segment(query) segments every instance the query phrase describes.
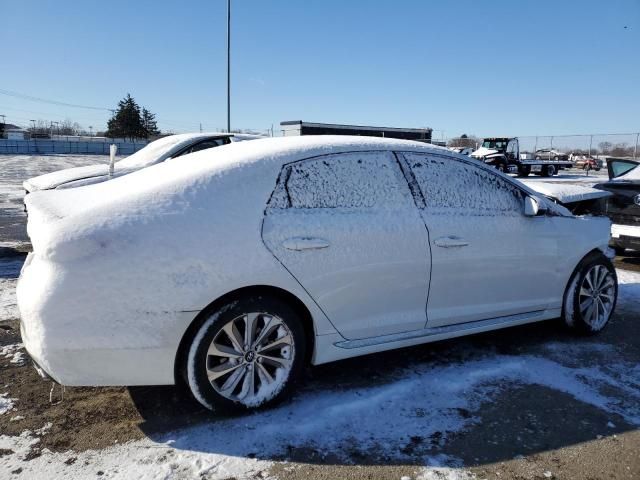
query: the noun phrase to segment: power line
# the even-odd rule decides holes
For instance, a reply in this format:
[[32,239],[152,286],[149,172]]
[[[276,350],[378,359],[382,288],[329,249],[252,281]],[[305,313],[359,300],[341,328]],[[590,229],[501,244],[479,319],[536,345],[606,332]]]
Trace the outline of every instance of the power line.
[[68,103],[55,100],[46,99],[4,89],[0,89],[0,94],[16,98],[37,102],[69,107],[103,111],[108,111],[110,112],[114,110],[108,108],[91,106],[75,104]]

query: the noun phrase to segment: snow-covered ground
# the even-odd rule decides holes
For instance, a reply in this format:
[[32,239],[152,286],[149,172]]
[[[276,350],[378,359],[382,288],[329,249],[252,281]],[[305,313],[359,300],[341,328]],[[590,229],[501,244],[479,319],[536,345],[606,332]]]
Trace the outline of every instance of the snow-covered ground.
[[109,158],[101,155],[0,155],[0,242],[24,243],[28,241],[24,227],[26,219],[23,209],[24,190],[21,182],[30,178],[61,169],[109,162]]

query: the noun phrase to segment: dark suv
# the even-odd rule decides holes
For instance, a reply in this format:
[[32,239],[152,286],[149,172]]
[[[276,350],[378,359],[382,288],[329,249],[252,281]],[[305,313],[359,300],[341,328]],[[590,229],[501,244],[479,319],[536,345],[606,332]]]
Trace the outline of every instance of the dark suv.
[[595,185],[595,188],[611,192],[612,196],[601,199],[594,209],[593,213],[606,215],[612,220],[611,240],[610,245],[615,249],[617,254],[623,254],[626,248],[640,250],[640,167],[640,161],[625,159],[616,159],[608,158],[607,167],[610,181]]

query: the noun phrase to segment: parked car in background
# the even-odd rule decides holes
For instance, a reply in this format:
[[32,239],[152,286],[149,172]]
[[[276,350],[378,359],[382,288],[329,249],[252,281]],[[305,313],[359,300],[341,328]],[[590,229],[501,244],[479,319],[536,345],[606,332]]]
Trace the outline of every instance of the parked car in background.
[[601,169],[602,165],[601,161],[585,156],[578,156],[573,159],[574,165],[577,169],[578,168],[585,170],[593,170],[598,171]]
[[568,154],[551,149],[537,149],[534,156],[536,160],[547,160],[566,161],[570,159]]
[[176,158],[190,153],[240,141],[262,138],[256,135],[221,133],[191,133],[166,136],[150,143],[137,152],[115,163],[113,175],[109,175],[109,166],[105,164],[91,165],[66,169],[31,178],[23,182],[23,186],[27,194],[39,190],[62,189],[71,188],[103,182],[162,162],[170,158]]
[[592,209],[592,213],[606,215],[612,220],[611,237],[611,246],[615,249],[617,254],[623,254],[626,249],[640,250],[640,162],[628,159],[615,159],[611,158],[606,162],[610,181],[595,185],[594,188],[609,192],[611,196],[601,199]]
[[184,384],[204,407],[249,409],[272,404],[291,392],[306,364],[320,364],[350,357],[560,317],[569,327],[584,333],[600,332],[608,322],[617,301],[617,274],[606,255],[611,223],[606,218],[576,217],[493,167],[428,144],[380,138],[329,136],[270,138],[205,150],[86,188],[39,192],[26,196],[33,252],[26,258],[17,287],[23,343],[40,371],[65,385],[123,385]]

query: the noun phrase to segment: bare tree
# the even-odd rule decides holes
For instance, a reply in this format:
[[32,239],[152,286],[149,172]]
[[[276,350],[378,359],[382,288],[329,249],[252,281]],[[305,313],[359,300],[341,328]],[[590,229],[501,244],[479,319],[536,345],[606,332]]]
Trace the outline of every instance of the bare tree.
[[454,147],[475,148],[481,141],[480,139],[472,135],[470,136],[466,134],[462,134],[460,137],[456,138],[449,139],[446,146]]
[[72,120],[67,118],[63,121],[59,123],[57,131],[61,135],[78,135],[82,131],[82,127],[77,122],[73,122]]
[[604,142],[600,142],[598,145],[599,149],[603,155],[609,154],[609,153],[613,146],[614,145],[610,142],[606,141]]

